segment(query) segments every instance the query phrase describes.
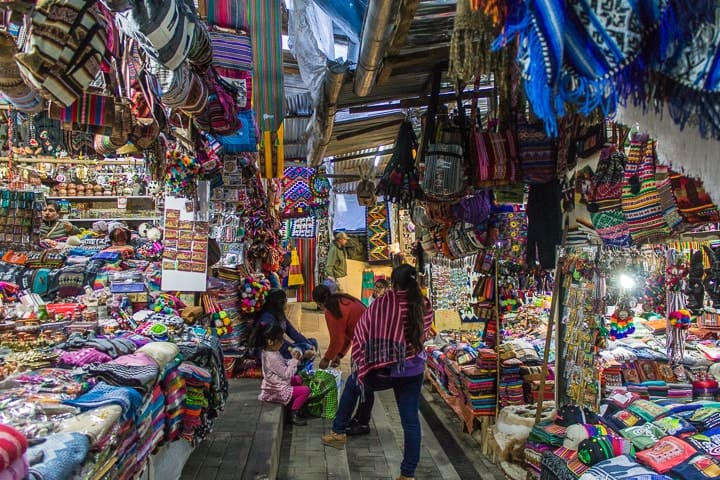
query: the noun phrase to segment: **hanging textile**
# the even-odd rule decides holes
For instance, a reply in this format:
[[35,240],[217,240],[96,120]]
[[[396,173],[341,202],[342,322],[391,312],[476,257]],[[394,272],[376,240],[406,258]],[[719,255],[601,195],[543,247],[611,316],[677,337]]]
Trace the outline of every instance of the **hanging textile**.
[[308,216],[312,214],[311,210],[314,204],[314,196],[310,187],[310,182],[315,170],[304,167],[287,167],[284,171],[284,177],[282,180],[282,198],[281,215],[285,218],[294,218]]
[[505,46],[518,36],[519,53],[517,57],[521,68],[526,93],[536,115],[543,120],[550,135],[557,135],[557,116],[565,115],[566,103],[578,105],[581,113],[587,114],[600,107],[605,114],[614,113],[619,99],[635,94],[643,94],[649,66],[666,56],[670,46],[689,39],[699,21],[709,18],[714,2],[704,0],[692,2],[685,0],[618,0],[611,2],[572,2],[561,0],[537,0],[530,2],[514,2],[508,14],[503,34],[494,44],[495,48]]
[[305,283],[301,265],[298,253],[296,248],[293,248],[291,252],[291,259],[288,278],[288,287],[295,287],[304,285]]
[[254,89],[254,96],[253,105],[256,110],[258,122],[261,130],[265,132],[278,130],[283,120],[283,76],[282,59],[281,16],[280,0],[248,0],[248,8],[250,28],[254,55],[254,80],[263,87]]
[[367,230],[368,252],[368,261],[372,263],[376,262],[390,261],[389,251],[390,235],[388,221],[388,211],[385,203],[378,203],[373,207],[367,208]]
[[328,216],[326,214],[324,217],[320,217],[317,221],[316,249],[315,256],[317,264],[314,272],[318,272],[318,280],[325,280],[325,274],[319,272],[325,272],[326,262],[332,239],[330,235],[329,220]]
[[670,230],[664,220],[655,175],[655,161],[654,148],[655,142],[646,135],[635,135],[631,140],[630,147],[625,168],[622,195],[622,209],[629,227],[633,242],[637,244],[661,237],[665,237],[670,234]]
[[207,20],[208,24],[226,28],[248,31],[250,23],[248,16],[248,0],[206,0],[207,8]]
[[312,301],[312,290],[318,283],[316,275],[317,261],[318,261],[316,251],[318,240],[309,238],[296,239],[296,248],[301,267],[304,284],[297,291],[297,302],[308,302]]
[[411,123],[406,121],[401,126],[395,142],[392,156],[386,167],[384,172],[378,183],[375,193],[383,196],[389,201],[407,207],[422,195],[419,183],[419,174],[415,162],[415,156],[418,146],[418,141]]
[[596,171],[592,177],[590,192],[588,192],[588,209],[591,213],[591,219],[593,226],[605,245],[620,247],[629,247],[631,242],[630,233],[622,208],[621,200],[622,190],[622,182],[625,168],[626,158],[624,154],[613,147],[602,150]]
[[289,238],[315,238],[317,231],[317,220],[313,217],[307,217],[303,218],[297,218],[289,220],[290,227]]
[[362,273],[362,282],[361,299],[362,303],[366,306],[370,305],[372,296],[374,292],[375,278],[374,272],[371,270],[364,270]]

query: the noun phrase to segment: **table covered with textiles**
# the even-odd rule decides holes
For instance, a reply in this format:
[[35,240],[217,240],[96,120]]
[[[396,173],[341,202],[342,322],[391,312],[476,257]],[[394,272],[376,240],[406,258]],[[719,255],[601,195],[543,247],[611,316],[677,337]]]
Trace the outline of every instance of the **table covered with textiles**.
[[[5,364],[8,375],[0,383],[0,433],[14,439],[12,444],[0,442],[0,477],[11,479],[115,478],[120,479],[138,478],[150,469],[152,453],[158,451],[169,457],[186,459],[192,447],[207,436],[224,405],[228,387],[220,342],[200,329],[188,327],[176,329],[162,341],[130,330],[105,335],[75,333],[63,341],[38,350],[0,349],[0,358]],[[173,315],[151,314],[153,323],[174,322]],[[187,447],[171,447],[176,442],[183,442]],[[139,321],[138,330],[143,330]]]
[[558,411],[555,420],[542,422],[534,426],[526,445],[527,468],[533,477],[545,480],[627,480],[631,479],[666,480],[695,480],[720,478],[720,402],[705,400],[683,403],[669,399],[645,400],[632,391],[618,390],[603,400],[600,415],[579,407],[565,406]]

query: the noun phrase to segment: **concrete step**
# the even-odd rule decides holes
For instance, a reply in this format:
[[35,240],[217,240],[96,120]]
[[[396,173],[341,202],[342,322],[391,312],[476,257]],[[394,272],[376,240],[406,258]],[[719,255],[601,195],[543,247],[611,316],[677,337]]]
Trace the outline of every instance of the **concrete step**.
[[246,463],[241,476],[241,480],[276,480],[278,471],[286,407],[279,404],[263,402],[260,414],[250,447]]

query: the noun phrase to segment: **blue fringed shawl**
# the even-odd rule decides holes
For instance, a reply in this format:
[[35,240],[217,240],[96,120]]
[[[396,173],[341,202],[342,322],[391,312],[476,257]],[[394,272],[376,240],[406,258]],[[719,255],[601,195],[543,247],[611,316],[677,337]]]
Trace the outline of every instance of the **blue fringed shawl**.
[[648,67],[666,59],[671,46],[681,44],[690,38],[695,26],[700,22],[713,20],[713,0],[573,0],[525,0],[524,4],[510,12],[503,33],[494,43],[494,49],[500,48],[517,36],[519,42],[517,59],[521,66],[526,94],[536,115],[545,121],[548,134],[554,136],[558,133],[557,117],[565,115],[565,103],[577,104],[580,112],[587,115],[598,107],[607,115],[614,112],[619,101],[632,95],[642,96],[650,70]]

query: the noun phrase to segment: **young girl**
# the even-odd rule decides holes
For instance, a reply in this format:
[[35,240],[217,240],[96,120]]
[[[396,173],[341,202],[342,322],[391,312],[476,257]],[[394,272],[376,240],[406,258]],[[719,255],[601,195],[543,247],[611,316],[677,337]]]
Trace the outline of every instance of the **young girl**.
[[309,398],[310,390],[308,386],[303,385],[300,377],[295,375],[300,357],[300,352],[294,351],[293,358],[286,360],[280,352],[284,339],[284,331],[281,325],[274,323],[266,327],[263,335],[265,342],[262,354],[262,367],[263,379],[260,393],[258,398],[262,401],[290,404],[291,410],[291,424],[303,427],[308,422],[298,416],[299,411]]

